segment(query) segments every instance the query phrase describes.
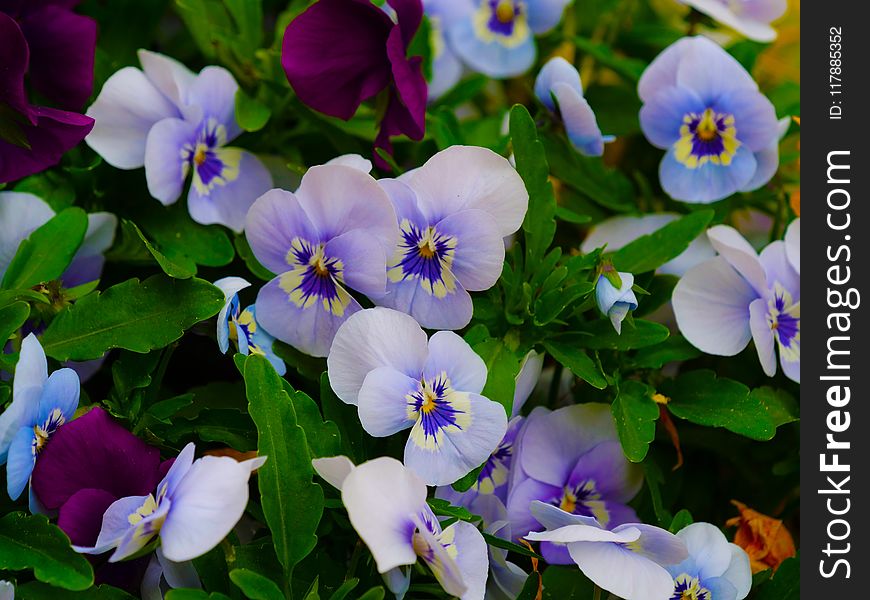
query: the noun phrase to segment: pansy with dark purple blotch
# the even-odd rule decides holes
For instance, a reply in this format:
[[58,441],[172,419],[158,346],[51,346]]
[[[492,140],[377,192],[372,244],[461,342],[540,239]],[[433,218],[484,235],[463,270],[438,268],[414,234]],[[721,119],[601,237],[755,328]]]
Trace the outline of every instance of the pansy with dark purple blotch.
[[503,238],[517,231],[523,221],[528,205],[528,194],[521,178],[507,160],[489,149],[469,146],[452,146],[434,155],[421,167],[405,174],[397,180],[383,179],[379,183],[389,194],[398,218],[401,236],[389,255],[386,294],[371,298],[378,304],[408,313],[427,329],[460,329],[469,323],[472,315],[472,303],[469,291],[481,291],[491,288],[501,275],[505,252]]
[[[80,98],[82,102],[90,93],[96,26],[91,20],[55,6],[47,5],[39,11],[30,3],[5,0],[0,4],[0,120],[0,183],[12,181],[41,171],[58,163],[63,154],[75,146],[90,132],[95,122],[87,116],[59,109],[31,105],[25,91],[25,75],[31,73],[30,82],[50,96],[70,94],[62,104],[71,106]],[[56,66],[64,71],[64,63],[69,69],[71,79],[55,74]],[[52,20],[44,21],[40,14],[47,11]],[[15,17],[21,14],[25,15],[20,24]],[[71,35],[56,31],[58,27]]]
[[347,318],[362,308],[344,286],[370,296],[383,296],[386,283],[386,256],[392,249],[398,236],[395,213],[387,195],[370,175],[357,168],[340,164],[328,164],[309,168],[295,193],[277,189],[270,190],[256,201],[247,215],[246,235],[255,256],[267,268],[278,275],[263,287],[257,296],[256,311],[258,323],[277,338],[312,356],[326,356],[336,331]]
[[238,86],[232,75],[222,67],[210,66],[195,74],[174,59],[140,49],[138,56],[143,69],[125,67],[111,76],[87,112],[97,123],[85,141],[111,165],[121,169],[136,169],[144,166],[149,193],[164,205],[173,204],[181,197],[188,174],[192,180],[187,197],[190,216],[201,224],[221,224],[237,232],[243,229],[246,213],[256,198],[272,186],[271,174],[255,155],[239,148],[226,146],[242,133],[235,117],[235,96]]
[[771,377],[777,373],[776,349],[779,351],[779,362],[786,376],[800,383],[800,220],[796,219],[788,227],[785,241],[777,240],[765,247],[760,254],[733,228],[723,225],[711,228],[706,234],[718,255],[690,269],[673,290],[673,307],[679,329],[689,342],[706,353],[725,356],[738,355],[753,339],[764,373]]
[[676,200],[694,203],[708,203],[723,199],[736,192],[755,190],[767,183],[776,171],[780,130],[773,105],[760,91],[749,73],[727,52],[707,38],[696,36],[681,39],[664,50],[648,67],[639,81],[638,92],[643,104],[640,113],[641,128],[651,144],[667,151],[659,168],[660,182],[666,193]]
[[[290,23],[284,33],[281,60],[286,76],[300,100],[319,112],[346,120],[352,117],[362,102],[383,92],[387,95],[375,146],[392,152],[390,137],[403,134],[414,140],[423,139],[427,93],[426,82],[422,72],[422,57],[407,57],[408,48],[421,23],[423,10],[420,0],[387,0],[396,17],[396,23],[385,12],[367,0],[318,0]],[[374,159],[380,168],[390,168],[376,153]]]
[[404,452],[405,465],[416,472],[429,486],[450,484],[485,462],[503,438],[508,426],[504,407],[480,394],[486,382],[487,370],[483,361],[464,340],[452,332],[440,331],[428,338],[417,322],[408,315],[387,308],[375,308],[361,311],[350,317],[338,331],[327,359],[329,383],[341,401],[357,406],[362,427],[372,436],[383,437],[411,428]]
[[[626,504],[639,492],[643,480],[641,468],[628,462],[619,443],[609,405],[588,402],[551,411],[538,407],[528,416],[515,444],[515,453],[509,485],[507,508],[514,536],[521,536],[536,529],[537,522],[530,510],[531,502],[537,500],[553,505],[573,514],[594,518],[607,530],[623,523],[638,521],[635,511]],[[544,542],[541,552],[550,564],[569,564],[570,560],[564,547]]]

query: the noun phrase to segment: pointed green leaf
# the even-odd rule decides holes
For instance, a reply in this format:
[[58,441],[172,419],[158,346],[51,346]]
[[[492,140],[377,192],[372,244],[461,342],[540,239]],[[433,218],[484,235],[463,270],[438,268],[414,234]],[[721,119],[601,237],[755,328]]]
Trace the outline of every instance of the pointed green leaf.
[[46,354],[60,360],[87,360],[99,358],[111,348],[122,348],[142,353],[165,346],[181,337],[187,328],[218,313],[225,301],[222,291],[202,279],[175,280],[162,275],[155,275],[141,282],[137,279],[131,279],[107,289],[101,293],[91,293],[58,314],[44,333],[42,341]]
[[120,589],[106,584],[95,586],[83,591],[68,591],[37,581],[17,586],[15,598],[22,600],[57,600],[61,597],[65,600],[135,600],[135,597]]
[[694,212],[668,224],[654,232],[636,239],[616,252],[612,258],[613,264],[620,272],[641,273],[653,270],[682,254],[688,247],[690,243],[703,233],[715,214],[711,208]]
[[0,350],[4,347],[6,342],[14,332],[18,330],[26,321],[30,313],[30,308],[28,304],[24,302],[16,302],[0,309]]
[[554,340],[544,342],[544,346],[548,353],[574,374],[596,388],[603,389],[607,387],[608,382],[597,363],[582,349],[572,344]]
[[284,600],[284,596],[279,587],[272,580],[249,569],[233,569],[229,574],[231,581],[251,600]]
[[639,381],[627,380],[620,383],[618,393],[611,406],[611,411],[613,415],[619,439],[626,457],[632,462],[640,462],[645,458],[648,451],[650,442],[655,438],[656,421],[659,416],[659,408],[652,398],[653,390]]

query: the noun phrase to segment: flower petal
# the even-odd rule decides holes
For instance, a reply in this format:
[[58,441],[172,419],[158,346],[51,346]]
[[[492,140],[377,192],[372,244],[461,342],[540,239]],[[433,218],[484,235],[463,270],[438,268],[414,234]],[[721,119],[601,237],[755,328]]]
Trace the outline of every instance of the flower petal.
[[312,459],[312,465],[318,475],[338,490],[342,490],[345,479],[355,467],[353,463],[348,457],[341,455],[341,456],[318,458]]
[[79,490],[70,496],[67,501],[62,504],[59,511],[57,525],[70,539],[73,546],[85,547],[94,545],[100,532],[103,514],[118,497],[103,489],[85,488]]
[[473,18],[469,17],[458,22],[447,30],[447,38],[449,44],[467,65],[475,71],[493,78],[507,78],[522,74],[533,66],[536,56],[536,47],[534,38],[530,33],[517,44],[509,47],[496,40],[486,41],[480,38],[476,33]]
[[717,225],[707,230],[707,235],[714,249],[761,295],[769,286],[764,264],[754,249],[736,229],[725,225]]
[[368,373],[379,367],[390,366],[411,378],[419,379],[428,353],[427,336],[413,318],[400,312],[384,308],[374,308],[361,311],[350,317],[337,332],[327,359],[329,381],[332,388],[340,399],[349,404],[357,404],[359,392]]
[[797,274],[800,275],[800,217],[790,223],[785,234],[786,255],[790,264]]
[[11,441],[8,452],[6,467],[7,490],[9,497],[13,500],[17,500],[28,484],[36,459],[34,451],[35,437],[33,428],[25,426],[18,429]]
[[185,179],[190,169],[184,148],[196,142],[197,127],[181,119],[169,118],[160,121],[151,128],[147,135],[144,160],[148,190],[150,195],[165,205],[170,205],[177,201],[182,192]]
[[565,7],[569,4],[571,0],[533,0],[527,4],[528,8],[528,23],[533,32],[539,35],[547,32],[557,26],[561,20]]
[[718,165],[708,162],[697,168],[688,168],[676,159],[674,147],[670,148],[660,164],[659,173],[661,184],[666,193],[676,200],[691,203],[711,203],[725,198],[743,188],[752,177],[757,168],[755,155],[742,145],[737,150],[729,166]]
[[720,46],[704,36],[696,36],[690,39],[689,49],[682,55],[676,74],[677,85],[694,90],[705,102],[712,102],[724,94],[739,90],[750,92],[758,90],[758,86],[742,65]]
[[466,600],[481,600],[485,596],[489,563],[488,558],[488,547],[479,530],[473,524],[463,521],[458,521],[443,531],[442,538],[453,535],[453,546],[456,551],[455,561],[463,583],[466,587],[466,591],[462,598]]
[[731,560],[726,570],[722,573],[721,577],[727,580],[736,588],[737,592],[735,600],[742,600],[749,594],[752,584],[752,576],[749,558],[746,552],[741,548],[735,544],[729,542],[728,546],[731,552]]
[[72,368],[62,368],[52,373],[48,378],[39,401],[39,411],[36,422],[41,425],[47,421],[55,410],[59,410],[67,422],[71,420],[78,406],[80,394],[80,383],[78,375]]
[[1,281],[9,264],[14,257],[21,242],[25,239],[36,229],[52,218],[55,213],[48,204],[36,196],[28,193],[0,191],[0,279]]
[[230,142],[238,136],[242,131],[235,118],[235,97],[239,86],[230,72],[223,67],[213,66],[208,66],[201,71],[190,84],[184,97],[187,104],[201,108],[203,121],[214,119],[226,128],[226,142]]
[[[171,57],[151,51],[140,49],[137,54],[144,73],[152,84],[178,109],[184,111],[188,91],[197,76],[180,62]],[[201,119],[202,115],[197,113],[195,121]]]
[[466,326],[471,320],[473,309],[471,297],[462,285],[456,281],[450,269],[443,269],[442,274],[444,280],[451,282],[453,290],[447,290],[443,298],[431,293],[421,285],[419,277],[396,282],[388,281],[386,295],[380,298],[374,298],[377,304],[409,314],[421,325],[430,329],[460,329]]
[[[721,576],[728,568],[732,560],[732,553],[729,542],[723,533],[716,527],[708,523],[696,522],[685,527],[675,534],[685,543],[690,559],[698,571],[692,574],[702,580]],[[680,574],[681,563],[668,569],[676,576]]]
[[598,586],[613,593],[617,596],[634,600],[659,600],[672,597],[674,589],[674,583],[669,573],[662,567],[644,557],[611,543],[580,542],[569,544],[568,549],[572,558],[584,574]]
[[450,268],[453,274],[466,290],[473,291],[487,290],[493,286],[501,275],[504,261],[505,249],[502,235],[495,220],[485,210],[471,209],[451,214],[436,224],[439,233],[453,237],[457,242]]
[[428,380],[433,380],[443,372],[447,373],[453,389],[466,392],[480,393],[483,389],[487,378],[487,370],[485,362],[461,337],[450,331],[439,331],[432,335],[428,343],[429,353],[423,371],[424,377]]
[[417,418],[409,409],[408,395],[416,392],[419,382],[388,366],[375,368],[366,376],[358,395],[359,419],[366,432],[375,437],[385,437],[412,426]]
[[256,258],[261,264],[274,273],[282,273],[288,271],[292,264],[287,257],[291,249],[293,240],[298,237],[308,240],[319,240],[319,234],[302,208],[296,196],[290,192],[279,189],[272,189],[260,196],[250,208],[246,217],[245,228],[246,237]]
[[35,335],[31,332],[22,342],[13,382],[13,401],[21,401],[28,405],[32,404],[35,406],[42,394],[43,388],[48,378],[47,361],[43,348]]
[[385,293],[387,277],[386,272],[386,254],[381,244],[367,231],[360,229],[348,231],[328,241],[324,249],[327,256],[339,258],[344,265],[343,274],[344,282],[351,288],[371,297],[380,297]]

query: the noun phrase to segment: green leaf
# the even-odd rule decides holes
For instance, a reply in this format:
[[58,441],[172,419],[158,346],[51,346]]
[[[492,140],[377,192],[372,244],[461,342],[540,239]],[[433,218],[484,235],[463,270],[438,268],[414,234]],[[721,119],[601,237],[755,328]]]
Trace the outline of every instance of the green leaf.
[[348,595],[352,591],[359,585],[359,579],[355,578],[352,578],[345,581],[329,598],[329,600],[344,600]]
[[549,181],[549,168],[544,147],[538,139],[535,123],[527,109],[521,105],[515,105],[510,112],[510,130],[517,171],[522,178],[529,195],[529,207],[522,227],[525,234],[526,260],[527,266],[531,270],[535,267],[538,260],[544,256],[554,237],[556,228],[555,221],[556,202],[552,187]]
[[250,55],[261,46],[263,39],[263,17],[262,0],[222,0],[234,22],[237,33],[233,40],[237,51],[242,55]]
[[534,307],[534,323],[539,326],[548,324],[558,317],[568,307],[574,305],[577,301],[590,295],[595,285],[591,282],[582,282],[562,288],[551,290],[541,295],[536,301]]
[[216,592],[208,593],[200,589],[182,588],[178,588],[176,589],[170,589],[165,596],[165,600],[231,600],[229,597],[221,593]]
[[458,492],[463,492],[468,491],[471,487],[477,483],[479,476],[486,464],[485,462],[468,473],[452,484],[452,488]]
[[594,585],[580,570],[573,566],[552,565],[544,570],[543,579],[543,600],[590,600],[593,596]]
[[548,353],[572,372],[576,376],[584,380],[597,389],[603,389],[607,387],[608,383],[598,364],[583,350],[571,344],[556,340],[544,341],[544,346]]
[[0,309],[0,352],[4,346],[6,342],[11,336],[16,331],[25,323],[30,313],[30,308],[28,304],[24,302],[16,302]]
[[793,557],[787,559],[782,562],[777,570],[769,580],[754,590],[752,596],[753,600],[799,600],[800,596],[800,562],[799,557]]
[[41,581],[68,590],[77,591],[89,589],[95,578],[90,564],[86,558],[72,549],[69,539],[59,528],[49,523],[48,519],[41,515],[28,516],[20,512],[13,512],[0,518],[0,570],[16,571],[33,569],[35,577]]
[[9,290],[5,291],[0,291],[0,307],[4,307],[18,301],[31,302],[35,302],[43,304],[49,304],[50,302],[46,295],[30,290]]
[[639,463],[644,471],[645,479],[654,511],[660,527],[665,528],[672,522],[673,517],[664,505],[661,492],[661,486],[664,485],[665,479],[658,464],[654,461],[649,459]]
[[365,462],[370,438],[361,427],[356,406],[347,404],[340,400],[331,389],[327,373],[323,372],[320,378],[320,399],[323,410],[324,418],[335,423],[340,433],[342,453],[349,457],[356,465]]
[[312,551],[317,541],[316,531],[323,511],[323,492],[319,485],[312,483],[313,471],[305,433],[298,424],[293,405],[282,385],[282,380],[263,356],[251,355],[245,362],[244,373],[250,414],[258,429],[258,447],[260,455],[268,457],[268,461],[258,470],[258,481],[263,511],[270,529],[277,556],[284,569],[285,587],[290,583],[294,566]]
[[[239,88],[236,93],[235,98],[235,117],[240,127],[244,130],[250,132],[255,132],[261,130],[267,123],[271,116],[271,111],[268,106],[249,96],[245,93],[243,89]],[[251,4],[257,4],[257,2],[251,2]]]
[[543,557],[539,554],[522,545],[516,544],[485,532],[481,533],[488,545],[513,552],[517,554],[539,559],[543,559]]
[[167,429],[154,428],[156,432],[173,442],[179,442],[192,436],[206,442],[220,442],[240,451],[249,451],[257,448],[257,435],[250,419],[245,415],[234,409],[212,409],[202,411],[191,419],[176,418]]
[[242,235],[237,235],[234,240],[234,245],[239,256],[245,263],[251,273],[260,279],[268,281],[274,278],[275,274],[270,271],[260,264],[254,255],[246,238]]
[[206,58],[211,59],[217,57],[217,50],[222,44],[222,37],[232,30],[230,18],[222,3],[211,0],[175,0],[176,10],[178,14],[184,22],[197,46]]
[[358,600],[383,600],[385,596],[385,590],[382,586],[378,586],[370,589],[359,597]]
[[621,334],[616,333],[610,321],[605,319],[601,319],[584,324],[581,333],[576,333],[561,335],[553,339],[568,344],[576,344],[578,347],[597,350],[609,349],[614,350],[627,350],[656,345],[667,339],[669,335],[668,328],[660,324],[638,319],[634,320],[633,325],[627,322],[623,323]]
[[16,589],[16,598],[23,600],[55,600],[61,598],[72,600],[134,600],[134,597],[123,590],[106,584],[95,586],[83,591],[63,591],[59,588],[36,581],[20,585]]
[[686,509],[682,509],[674,515],[668,529],[672,533],[676,533],[694,522],[691,513]]
[[485,362],[487,369],[487,377],[486,384],[481,394],[487,398],[503,405],[508,416],[512,414],[513,403],[516,384],[516,378],[522,366],[522,357],[510,349],[502,339],[489,338],[472,346],[474,350]]
[[682,374],[676,379],[662,386],[663,391],[670,399],[668,407],[671,413],[678,417],[700,425],[722,427],[732,432],[758,440],[769,440],[775,435],[775,426],[773,420],[760,399],[768,394],[764,393],[750,394],[749,388],[737,381],[719,377],[711,370],[697,370]]
[[284,600],[284,596],[279,587],[271,580],[253,571],[246,569],[233,569],[229,574],[231,581],[251,600]]
[[750,395],[759,401],[765,409],[776,428],[784,424],[799,421],[799,405],[793,396],[786,391],[765,386],[751,390]]
[[687,361],[700,356],[701,352],[693,346],[679,334],[670,337],[662,343],[639,350],[631,361],[632,367],[640,369],[659,369],[667,363],[677,361]]
[[646,67],[646,63],[642,61],[617,55],[608,44],[594,41],[577,35],[574,39],[575,46],[584,53],[589,55],[596,59],[599,63],[611,69],[624,77],[635,84],[640,78]]
[[541,574],[536,571],[532,571],[528,576],[522,588],[516,598],[516,600],[536,600],[538,592],[542,587]]
[[58,314],[42,336],[42,344],[47,354],[58,360],[87,360],[99,358],[111,348],[122,348],[142,353],[165,346],[181,337],[187,328],[218,313],[224,304],[223,292],[202,279],[174,280],[162,275],[155,275],[141,282],[137,279],[131,279],[109,288],[103,292],[90,294]]
[[335,456],[341,454],[341,439],[337,425],[331,421],[324,421],[319,408],[312,398],[303,392],[295,390],[288,382],[283,381],[284,388],[292,402],[299,426],[304,430],[312,458]]
[[21,242],[15,255],[10,263],[0,284],[0,289],[28,289],[40,283],[59,278],[69,265],[83,240],[88,226],[87,214],[81,209],[76,207],[63,210],[30,234],[27,239]]
[[641,273],[653,270],[682,254],[695,239],[704,231],[714,215],[714,210],[706,209],[694,212],[668,224],[654,232],[640,237],[618,250],[612,257],[614,267],[619,271],[633,273]]
[[194,276],[197,271],[196,263],[183,254],[173,259],[165,255],[150,241],[136,224],[130,221],[122,220],[121,224],[122,228],[127,229],[141,240],[150,254],[152,255],[164,272],[171,277],[179,279],[188,279]]
[[659,416],[659,408],[652,398],[653,390],[641,382],[632,380],[627,380],[620,383],[618,393],[611,406],[611,411],[613,415],[619,439],[626,457],[632,462],[641,462],[646,456],[650,444],[655,437],[656,421]]

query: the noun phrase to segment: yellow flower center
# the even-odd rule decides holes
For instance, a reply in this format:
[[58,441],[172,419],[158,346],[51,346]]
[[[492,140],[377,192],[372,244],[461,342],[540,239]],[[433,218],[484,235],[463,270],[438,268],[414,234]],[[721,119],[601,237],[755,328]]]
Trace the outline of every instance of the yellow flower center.
[[512,0],[501,0],[496,7],[495,14],[498,21],[505,24],[513,21],[515,17],[515,8]]
[[135,525],[147,516],[151,515],[157,508],[157,503],[153,495],[149,495],[145,500],[141,506],[128,516],[127,520],[130,525]]
[[205,144],[199,143],[201,144],[197,144],[193,158],[194,163],[198,166],[202,165],[206,161],[208,148]]
[[577,497],[572,491],[567,488],[565,488],[562,499],[560,503],[559,508],[564,511],[570,513],[574,513],[576,509],[577,501]]

